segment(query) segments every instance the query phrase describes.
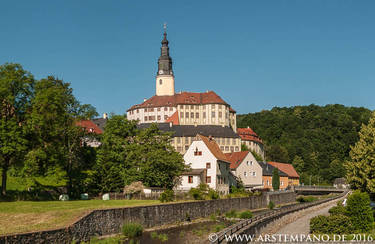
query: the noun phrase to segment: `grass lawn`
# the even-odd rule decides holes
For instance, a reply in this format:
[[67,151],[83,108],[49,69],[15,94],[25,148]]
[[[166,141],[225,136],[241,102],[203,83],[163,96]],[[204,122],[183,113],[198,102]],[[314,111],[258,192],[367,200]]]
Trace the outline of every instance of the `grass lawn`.
[[99,200],[88,200],[84,201],[68,201],[64,202],[60,201],[27,201],[5,202],[0,202],[0,235],[49,229],[59,228],[73,223],[80,217],[86,214],[91,210],[98,209],[112,208],[132,206],[159,204],[160,200],[111,200],[107,201]]

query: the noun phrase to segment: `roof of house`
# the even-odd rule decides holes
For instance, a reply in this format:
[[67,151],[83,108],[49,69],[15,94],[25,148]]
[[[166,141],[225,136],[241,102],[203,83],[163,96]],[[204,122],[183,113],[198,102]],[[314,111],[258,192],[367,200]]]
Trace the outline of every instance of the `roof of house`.
[[239,152],[225,153],[225,155],[231,164],[230,163],[230,168],[232,169],[236,169],[242,162],[247,155],[248,155],[249,151],[241,151]]
[[179,125],[179,120],[178,111],[177,111],[169,117],[165,122],[168,123],[172,123],[174,125]]
[[103,118],[95,118],[91,120],[94,122],[103,132],[104,130],[105,126],[107,122],[107,119]]
[[[217,125],[175,125],[168,123],[157,123],[158,128],[163,131],[168,132],[173,132],[172,137],[194,137],[199,134],[204,136],[208,136],[226,138],[241,138],[229,127],[225,127]],[[140,129],[144,129],[150,127],[152,123],[143,123],[136,126]]]
[[76,124],[78,126],[85,128],[87,132],[92,133],[98,134],[102,134],[103,133],[102,129],[97,126],[93,121],[89,120],[80,120],[82,121],[77,121]]
[[206,137],[202,135],[197,135],[197,138],[202,140],[213,155],[219,160],[225,162],[230,163],[226,156],[225,155],[220,149],[220,148],[216,142],[215,140],[214,140],[210,137]]
[[[262,168],[262,175],[265,176],[271,176],[273,175],[273,171],[275,167],[271,165],[266,162],[258,162]],[[280,170],[279,171],[279,176],[287,177],[288,175]]]
[[290,177],[297,178],[299,178],[299,175],[291,164],[275,162],[267,162],[270,164],[275,167],[276,167],[281,171],[285,173]]
[[206,169],[204,168],[199,168],[195,169],[191,169],[190,171],[186,171],[181,174],[183,175],[200,175],[205,172]]
[[237,132],[241,138],[243,140],[259,142],[259,143],[263,144],[263,142],[261,138],[249,127],[245,128],[237,128]]
[[175,106],[179,104],[199,105],[200,104],[220,104],[229,105],[218,95],[212,91],[208,91],[203,93],[183,92],[177,93],[171,96],[158,96],[156,95],[148,99],[142,103],[133,106],[127,111],[139,108],[160,107],[171,106]]

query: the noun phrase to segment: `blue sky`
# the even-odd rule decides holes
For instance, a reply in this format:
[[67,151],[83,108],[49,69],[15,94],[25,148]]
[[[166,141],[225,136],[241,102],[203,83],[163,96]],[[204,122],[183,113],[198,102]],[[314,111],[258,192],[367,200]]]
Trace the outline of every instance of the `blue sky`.
[[176,91],[201,92],[212,89],[240,113],[256,112],[276,106],[288,106],[316,104],[321,105],[336,103],[352,106],[363,106],[375,110],[375,31],[375,1],[324,0],[226,1],[109,1],[51,1],[25,1],[2,1],[0,8],[0,64],[7,62],[20,63],[39,79],[51,74],[70,82],[76,96],[82,103],[89,103],[96,107],[99,113],[107,112],[124,113],[130,106],[154,95],[155,91],[155,78],[164,22],[168,22],[168,36],[174,67]]

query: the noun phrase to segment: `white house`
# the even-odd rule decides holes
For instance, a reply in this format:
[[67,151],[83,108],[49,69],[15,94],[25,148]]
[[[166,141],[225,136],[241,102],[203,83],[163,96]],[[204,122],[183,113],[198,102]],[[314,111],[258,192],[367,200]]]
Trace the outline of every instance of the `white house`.
[[245,189],[251,189],[263,186],[262,185],[262,168],[255,158],[251,152],[247,151],[243,151],[239,152],[227,153],[225,154],[230,163],[230,168],[232,172],[237,178],[241,179]]
[[176,190],[189,190],[194,187],[196,187],[201,183],[206,183],[211,188],[222,194],[229,194],[230,185],[235,184],[233,181],[233,176],[230,170],[230,163],[214,139],[200,135],[197,135],[196,139],[192,143],[184,155],[184,160],[186,164],[190,165],[192,171],[184,173],[181,177],[181,181]]

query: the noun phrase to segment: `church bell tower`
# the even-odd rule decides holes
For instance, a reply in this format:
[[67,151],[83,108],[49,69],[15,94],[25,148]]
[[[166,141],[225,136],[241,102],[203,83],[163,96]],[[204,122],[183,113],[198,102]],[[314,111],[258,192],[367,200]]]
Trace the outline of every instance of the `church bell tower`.
[[161,43],[162,44],[161,51],[161,55],[158,60],[158,70],[156,78],[156,95],[159,96],[171,96],[175,94],[174,83],[174,76],[172,68],[172,60],[170,56],[169,55],[169,50],[166,29],[166,24],[164,24],[164,37]]

